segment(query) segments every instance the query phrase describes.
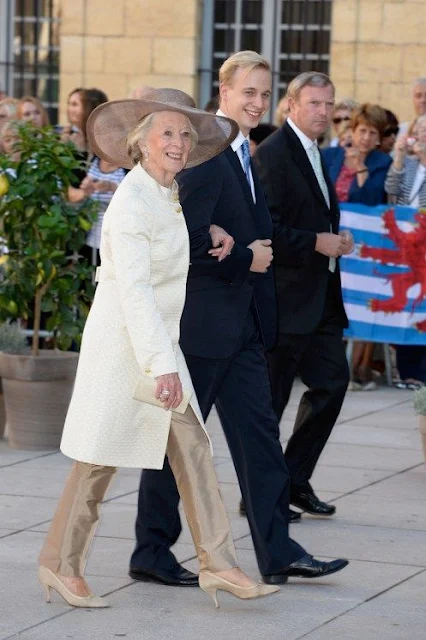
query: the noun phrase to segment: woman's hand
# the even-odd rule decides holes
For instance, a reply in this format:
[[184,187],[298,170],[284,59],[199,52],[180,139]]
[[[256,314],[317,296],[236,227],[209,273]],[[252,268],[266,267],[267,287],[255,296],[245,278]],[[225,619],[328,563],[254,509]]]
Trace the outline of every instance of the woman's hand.
[[86,176],[81,183],[79,188],[84,192],[85,197],[89,197],[93,194],[96,189],[95,188],[95,183],[90,177]]
[[403,135],[398,138],[397,139],[394,146],[394,154],[397,155],[405,156],[407,152],[407,146],[408,148],[407,139],[407,135]]
[[178,373],[172,373],[156,377],[157,387],[155,397],[164,403],[164,408],[168,410],[176,408],[181,402],[183,397],[182,385]]
[[414,153],[417,157],[422,165],[426,165],[426,146],[423,142],[416,141],[414,145],[413,146],[413,151]]
[[108,192],[115,192],[116,189],[118,185],[114,182],[107,180],[99,180],[95,182],[95,192],[105,193]]
[[363,171],[366,167],[365,162],[364,164],[365,159],[365,155],[360,153],[359,149],[353,146],[351,147],[346,147],[345,152],[345,165],[350,169],[354,171]]
[[215,257],[217,257],[219,262],[228,256],[231,252],[235,242],[232,236],[227,233],[224,229],[214,224],[210,226],[209,231],[212,241],[213,249],[209,250],[209,254]]

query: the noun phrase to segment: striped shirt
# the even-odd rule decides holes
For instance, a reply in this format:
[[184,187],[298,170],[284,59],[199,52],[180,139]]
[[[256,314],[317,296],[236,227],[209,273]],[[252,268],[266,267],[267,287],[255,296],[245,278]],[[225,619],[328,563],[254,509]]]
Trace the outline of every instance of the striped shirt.
[[[89,197],[93,200],[99,203],[99,207],[98,216],[87,236],[86,244],[99,250],[104,213],[113,195],[113,191],[95,192]],[[98,181],[107,181],[116,183],[118,185],[122,181],[126,174],[125,169],[119,168],[111,172],[103,172],[100,168],[100,162],[99,158],[95,156],[91,162],[87,175],[90,179]]]

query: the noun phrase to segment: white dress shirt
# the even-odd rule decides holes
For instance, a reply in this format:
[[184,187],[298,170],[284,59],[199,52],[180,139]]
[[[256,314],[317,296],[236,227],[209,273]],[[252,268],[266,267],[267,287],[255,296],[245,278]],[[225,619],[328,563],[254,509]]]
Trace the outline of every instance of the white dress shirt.
[[[315,174],[315,168],[314,164],[311,150],[313,146],[317,146],[316,139],[314,141],[304,134],[291,119],[289,116],[286,121],[293,130],[299,139],[306,152],[308,158],[310,162]],[[329,270],[334,273],[336,266],[336,259],[330,256],[329,261]],[[332,234],[332,226],[330,223],[330,231]]]
[[[245,137],[240,130],[237,136],[231,144],[231,147],[235,153],[236,153],[244,172],[244,165],[242,151],[242,145],[245,140],[250,141],[249,136]],[[253,201],[256,202],[254,183],[251,167],[250,165],[249,172],[249,178]],[[229,117],[219,109],[216,113],[216,115],[227,117]]]
[[315,169],[311,152],[312,147],[317,146],[317,141],[311,139],[303,133],[291,119],[292,118],[288,117],[287,121],[290,127],[291,127],[298,137],[307,154],[315,173]]

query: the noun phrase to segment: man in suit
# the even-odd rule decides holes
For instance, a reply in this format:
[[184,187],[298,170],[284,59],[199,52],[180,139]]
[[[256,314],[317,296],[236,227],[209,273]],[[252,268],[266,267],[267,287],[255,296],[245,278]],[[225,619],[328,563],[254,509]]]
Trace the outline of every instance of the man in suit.
[[[181,322],[181,346],[186,358],[200,406],[205,420],[215,404],[228,442],[243,496],[260,571],[267,583],[285,583],[289,576],[317,577],[338,571],[348,564],[346,560],[318,561],[288,537],[289,477],[280,443],[278,422],[273,408],[264,347],[272,347],[276,336],[276,306],[273,276],[270,268],[272,224],[260,183],[250,163],[248,134],[259,122],[269,105],[271,90],[271,74],[269,64],[255,52],[246,51],[235,54],[222,65],[220,72],[220,113],[235,119],[241,128],[235,142],[214,160],[184,172],[179,177],[180,197],[190,236],[191,264],[188,278],[186,303]],[[171,585],[195,585],[198,578],[179,565],[170,550],[180,534],[180,521],[177,508],[179,499],[171,469],[167,463],[162,471],[143,471],[141,480],[136,528],[137,545],[131,559],[130,574],[134,579],[153,580]],[[214,222],[234,237],[235,244],[229,256],[220,262],[208,255],[212,247],[209,228]]]
[[288,86],[290,114],[285,124],[258,147],[255,161],[274,223],[273,249],[279,313],[279,331],[277,345],[268,357],[275,410],[280,420],[287,403],[297,373],[308,388],[300,402],[293,432],[287,445],[285,456],[291,478],[290,503],[314,515],[330,516],[335,512],[335,507],[318,499],[310,484],[312,473],[340,412],[349,380],[349,373],[342,338],[343,328],[347,326],[347,319],[343,305],[338,258],[353,251],[353,239],[348,231],[339,232],[339,208],[334,189],[326,172],[316,141],[328,128],[334,107],[334,86],[326,75],[314,72],[299,74]]

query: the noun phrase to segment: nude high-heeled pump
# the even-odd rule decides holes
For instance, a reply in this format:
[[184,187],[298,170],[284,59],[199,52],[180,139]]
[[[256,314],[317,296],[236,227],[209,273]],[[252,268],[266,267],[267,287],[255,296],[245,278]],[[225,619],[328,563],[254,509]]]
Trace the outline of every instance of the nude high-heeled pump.
[[241,599],[251,599],[263,597],[281,591],[278,587],[267,585],[260,582],[250,587],[243,587],[230,582],[207,570],[202,570],[199,575],[199,584],[202,590],[209,594],[214,600],[216,608],[220,608],[217,597],[217,591],[220,590],[226,591]]
[[106,600],[92,594],[88,596],[78,596],[70,591],[52,571],[46,567],[40,566],[38,570],[38,577],[41,584],[45,590],[46,596],[46,602],[50,602],[50,592],[51,588],[57,591],[67,603],[74,607],[95,608],[105,608],[110,606]]

